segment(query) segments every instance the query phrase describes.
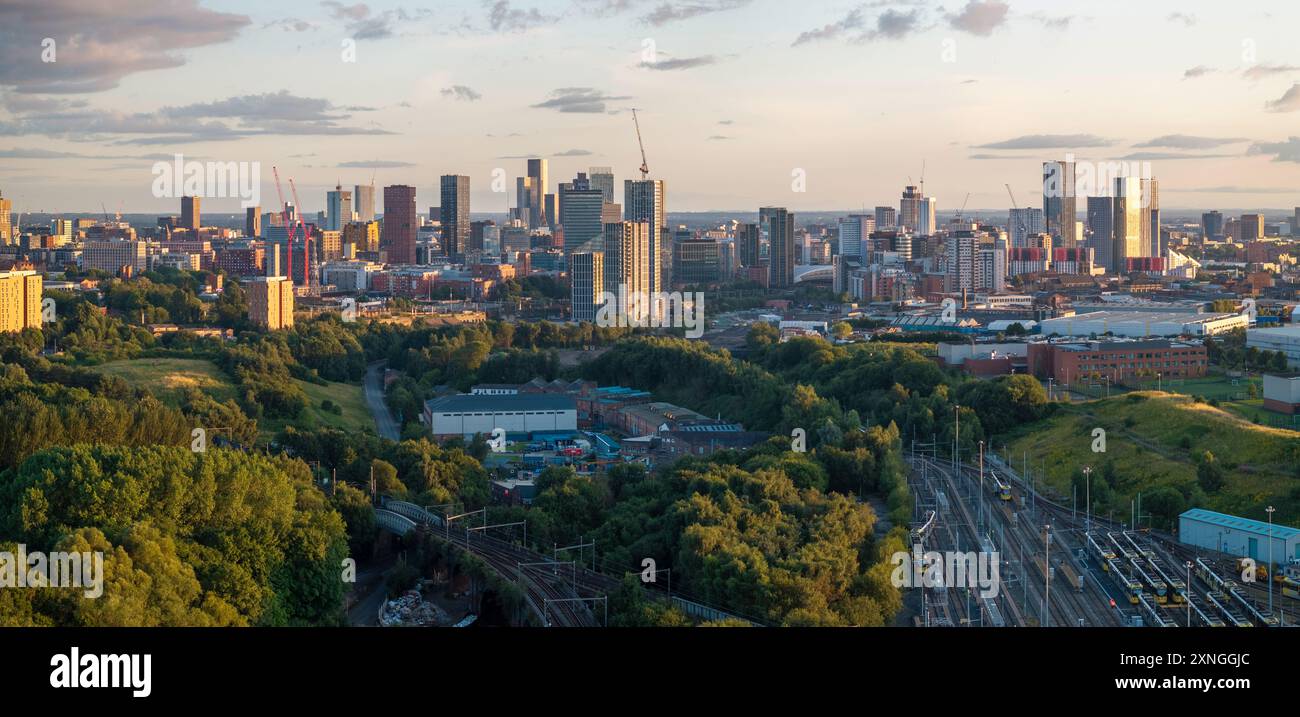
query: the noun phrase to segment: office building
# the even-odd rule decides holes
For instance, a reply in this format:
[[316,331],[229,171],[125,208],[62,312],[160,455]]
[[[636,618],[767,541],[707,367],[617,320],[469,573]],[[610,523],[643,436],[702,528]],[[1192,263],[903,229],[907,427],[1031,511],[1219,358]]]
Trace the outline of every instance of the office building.
[[1233,237],[1235,242],[1244,244],[1256,241],[1264,237],[1264,218],[1262,214],[1242,214],[1237,223],[1237,228],[1236,235]]
[[196,196],[183,196],[181,200],[181,220],[180,227],[196,231],[201,226],[200,205],[200,198]]
[[442,242],[444,252],[450,257],[458,257],[466,251],[470,243],[470,177],[463,175],[443,175],[440,181]]
[[[1224,236],[1224,219],[1222,214],[1218,210],[1205,213],[1201,215],[1202,241],[1220,241]],[[1300,209],[1297,209],[1297,219],[1300,219]]]
[[354,212],[356,216],[356,221],[363,222],[369,222],[374,220],[375,216],[375,188],[373,184],[371,185],[354,185]]
[[1028,240],[1029,236],[1044,233],[1046,230],[1043,210],[1037,208],[1028,207],[1024,208],[1013,208],[1009,210],[1008,227],[1010,238],[1010,246],[1014,248],[1031,246]]
[[[566,253],[579,252],[599,251],[600,247],[593,244],[598,241],[605,221],[609,221],[610,217],[605,216],[605,192],[592,186],[587,174],[578,173],[573,182],[561,184],[559,190],[559,224],[563,229],[564,248]],[[612,221],[620,221],[621,217],[615,216]]]
[[759,211],[768,218],[767,232],[769,239],[769,285],[774,288],[794,286],[795,244],[794,215],[782,207],[767,207]]
[[249,307],[249,319],[256,325],[268,330],[275,330],[292,327],[294,306],[293,283],[284,277],[258,277],[248,282],[246,293]]
[[699,237],[688,234],[675,236],[673,244],[674,265],[672,274],[675,285],[688,286],[708,285],[720,281],[722,272],[720,244],[716,239],[708,237]]
[[0,273],[0,333],[9,333],[20,332],[27,328],[40,329],[42,325],[43,280],[41,275],[34,271],[9,271]]
[[877,206],[874,211],[875,215],[875,228],[881,231],[892,230],[897,227],[897,212],[893,207],[885,206]]
[[346,224],[352,221],[353,214],[352,203],[352,193],[343,189],[337,184],[335,190],[327,192],[325,229],[333,231],[341,231]]
[[734,233],[740,267],[752,268],[761,266],[761,252],[760,229],[757,224],[741,223],[736,226]]
[[614,203],[614,191],[615,187],[613,170],[608,167],[593,167],[589,169],[590,184],[591,188],[601,190],[604,195],[604,201],[608,203]]
[[260,206],[246,208],[245,225],[244,232],[246,237],[254,238],[260,236],[261,232],[261,220],[262,218]]
[[1071,161],[1049,161],[1043,163],[1043,212],[1046,224],[1046,231],[1054,237],[1057,246],[1073,247],[1075,243],[1076,203],[1075,163]]
[[[1111,383],[1120,384],[1132,380],[1151,380],[1159,373],[1164,379],[1206,376],[1208,364],[1207,350],[1203,344],[1164,339],[1142,340],[1095,340],[1083,342],[1030,343],[1028,351],[1028,369],[1034,375],[1045,379],[1049,377],[1062,384],[1071,384],[1086,380],[1097,382],[1108,378]],[[1041,330],[1047,334],[1049,326]]]
[[573,320],[579,322],[594,322],[601,302],[601,295],[604,290],[604,253],[600,251],[574,253],[569,256],[569,267],[571,290],[571,307]]
[[[649,279],[650,291],[657,292],[669,285],[671,269],[671,249],[666,244],[666,223],[665,218],[666,188],[663,180],[646,180],[624,180],[624,221],[648,224],[650,233],[649,237],[651,262]],[[606,255],[607,266],[611,258]]]
[[415,250],[418,225],[415,187],[407,185],[393,185],[384,187],[384,207],[381,245],[387,252],[387,262],[394,264],[415,264]]
[[849,215],[839,220],[839,254],[846,257],[861,257],[865,255],[863,248],[864,241],[876,230],[876,223],[874,215]]

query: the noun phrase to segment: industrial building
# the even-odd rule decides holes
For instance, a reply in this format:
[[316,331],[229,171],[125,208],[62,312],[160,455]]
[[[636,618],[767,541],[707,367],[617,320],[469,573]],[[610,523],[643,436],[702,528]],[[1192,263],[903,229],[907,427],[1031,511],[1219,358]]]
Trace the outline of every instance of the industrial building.
[[577,431],[577,412],[575,399],[570,396],[549,394],[482,395],[462,394],[436,398],[425,402],[424,415],[426,424],[435,437],[459,436],[471,439],[477,433],[488,435],[496,428],[503,428],[508,435],[524,436],[537,432]]
[[1287,374],[1283,375],[1265,374],[1263,378],[1263,407],[1268,410],[1293,415],[1300,411],[1300,374]]
[[1294,324],[1275,328],[1251,329],[1247,331],[1247,340],[1246,344],[1248,348],[1256,348],[1262,351],[1281,351],[1286,357],[1288,364],[1293,367],[1300,366],[1300,325]]
[[1041,378],[1053,378],[1056,382],[1068,385],[1073,381],[1109,379],[1112,383],[1123,383],[1131,379],[1182,378],[1205,376],[1208,368],[1208,352],[1203,344],[1157,339],[1137,341],[1099,341],[1050,343],[1046,342],[1030,344],[1028,350],[1028,367],[1030,372]]
[[1270,541],[1272,563],[1283,563],[1293,560],[1300,560],[1300,529],[1219,513],[1203,509],[1191,509],[1181,514],[1179,534],[1181,543],[1242,557],[1251,558],[1262,564],[1270,561]]
[[1158,312],[1098,311],[1084,314],[1042,320],[1038,329],[1042,335],[1083,336],[1110,334],[1116,336],[1135,338],[1190,335],[1195,336],[1210,336],[1248,327],[1250,319],[1245,314],[1219,313],[1190,313],[1178,314]]

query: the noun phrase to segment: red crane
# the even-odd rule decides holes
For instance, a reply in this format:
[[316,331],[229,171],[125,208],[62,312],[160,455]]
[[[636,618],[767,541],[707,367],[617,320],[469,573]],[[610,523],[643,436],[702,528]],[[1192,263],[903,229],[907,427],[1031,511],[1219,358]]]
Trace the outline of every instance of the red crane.
[[[309,257],[310,235],[303,227],[304,248],[303,267],[305,284],[309,290],[311,279]],[[301,212],[301,206],[296,191],[296,186],[293,179],[289,177],[289,181],[296,211]],[[290,259],[290,268],[293,265]],[[290,277],[292,281],[292,275],[290,272]],[[289,252],[291,256],[291,247]]]
[[[273,165],[273,174],[278,198],[280,203],[281,209],[282,224],[287,227],[286,251],[287,265],[287,274],[291,285],[293,280],[292,269],[292,243],[296,226],[296,219],[294,224],[290,224],[288,214],[287,206],[284,201],[277,167]],[[297,210],[297,199],[295,194],[295,210]],[[292,189],[292,180],[290,180],[291,187]]]

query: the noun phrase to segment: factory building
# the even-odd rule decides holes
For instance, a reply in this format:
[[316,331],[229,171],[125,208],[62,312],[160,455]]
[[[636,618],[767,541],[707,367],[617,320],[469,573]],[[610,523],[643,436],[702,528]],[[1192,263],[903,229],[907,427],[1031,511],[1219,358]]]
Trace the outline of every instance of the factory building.
[[464,394],[439,397],[425,402],[424,415],[426,424],[435,437],[445,438],[455,436],[471,438],[478,433],[490,435],[495,428],[502,428],[511,436],[522,436],[536,432],[577,431],[577,416],[576,403],[573,397],[551,394],[486,395],[478,394]]
[[1283,525],[1229,515],[1202,509],[1191,509],[1181,514],[1179,536],[1182,543],[1239,557],[1251,558],[1264,565],[1270,560],[1270,541],[1273,563],[1284,563],[1300,559],[1300,529]]

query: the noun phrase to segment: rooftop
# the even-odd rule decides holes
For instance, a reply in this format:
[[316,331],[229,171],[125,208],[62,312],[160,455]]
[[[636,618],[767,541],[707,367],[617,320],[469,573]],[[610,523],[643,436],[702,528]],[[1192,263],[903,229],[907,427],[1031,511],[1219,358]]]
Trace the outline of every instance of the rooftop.
[[1284,540],[1289,540],[1300,536],[1300,529],[1274,523],[1271,527],[1267,522],[1219,513],[1203,509],[1191,509],[1181,514],[1180,518],[1195,520],[1225,528],[1229,528],[1268,537]]
[[558,410],[576,410],[576,403],[572,397],[554,394],[538,393],[532,394],[481,395],[461,394],[444,396],[426,401],[425,406],[431,412],[494,412],[517,411]]

